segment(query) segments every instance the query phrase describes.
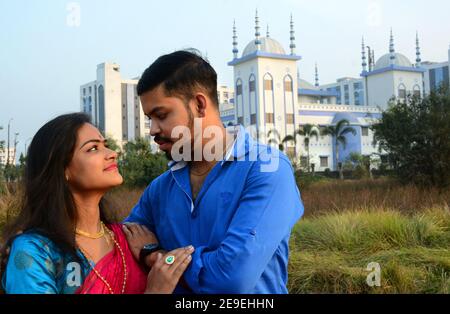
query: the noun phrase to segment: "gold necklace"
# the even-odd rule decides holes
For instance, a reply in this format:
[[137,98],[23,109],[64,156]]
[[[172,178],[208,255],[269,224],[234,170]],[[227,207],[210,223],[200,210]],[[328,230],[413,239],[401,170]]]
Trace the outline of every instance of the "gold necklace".
[[104,236],[105,232],[105,230],[102,222],[100,228],[101,229],[100,232],[96,233],[97,234],[92,234],[77,228],[76,227],[76,231],[75,229],[76,234],[89,238],[94,239],[98,239]]
[[[124,294],[127,278],[127,269],[125,257],[123,252],[122,249],[119,244],[115,239],[113,233],[107,227],[103,227],[103,222],[101,222],[103,229],[106,229],[110,236],[113,241],[117,247],[120,253],[122,260],[124,274],[124,278],[122,287],[121,294]],[[81,246],[78,246],[81,252],[88,262],[88,263],[94,272],[97,276],[105,285],[108,289],[110,293],[110,294],[114,294],[114,292],[111,287],[109,283],[106,280],[95,268],[95,266],[92,266],[89,262],[88,258],[86,257],[90,255],[82,249]],[[91,260],[93,260],[92,258],[91,256]]]

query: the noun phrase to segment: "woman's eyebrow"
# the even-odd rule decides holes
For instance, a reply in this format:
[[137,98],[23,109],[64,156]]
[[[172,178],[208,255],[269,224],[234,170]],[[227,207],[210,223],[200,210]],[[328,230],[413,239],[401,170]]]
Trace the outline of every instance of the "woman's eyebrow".
[[99,143],[106,143],[107,141],[106,139],[102,140],[96,139],[92,139],[87,141],[82,145],[81,144],[80,150],[86,145],[92,142]]

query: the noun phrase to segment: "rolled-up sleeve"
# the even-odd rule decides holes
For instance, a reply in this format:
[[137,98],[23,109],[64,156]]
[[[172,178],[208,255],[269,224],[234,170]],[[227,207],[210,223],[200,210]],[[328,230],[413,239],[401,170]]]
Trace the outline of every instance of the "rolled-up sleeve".
[[184,277],[191,289],[196,293],[229,293],[233,294],[248,293],[253,289],[283,240],[289,235],[293,226],[302,215],[304,210],[300,194],[295,181],[291,165],[285,158],[280,158],[277,171],[271,172],[260,172],[260,162],[255,162],[246,180],[246,184],[238,207],[233,217],[224,239],[217,248],[211,249],[205,246],[197,247],[193,255],[192,263],[186,271]]

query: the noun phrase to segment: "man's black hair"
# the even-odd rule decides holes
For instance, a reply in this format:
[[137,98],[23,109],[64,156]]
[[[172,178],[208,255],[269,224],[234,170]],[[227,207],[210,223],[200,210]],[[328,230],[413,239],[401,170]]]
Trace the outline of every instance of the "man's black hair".
[[160,57],[144,71],[137,85],[137,92],[139,96],[154,89],[162,84],[166,96],[176,96],[182,98],[186,103],[194,96],[194,92],[200,90],[206,93],[218,107],[217,83],[217,74],[210,64],[195,50],[181,50]]

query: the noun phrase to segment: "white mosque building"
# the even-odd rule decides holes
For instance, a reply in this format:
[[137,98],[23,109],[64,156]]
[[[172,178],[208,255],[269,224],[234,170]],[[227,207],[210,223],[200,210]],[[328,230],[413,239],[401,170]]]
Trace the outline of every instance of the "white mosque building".
[[[316,81],[314,85],[301,78],[298,73],[297,62],[302,59],[296,52],[293,16],[290,21],[290,44],[288,53],[276,39],[270,37],[269,33],[263,38],[260,33],[259,18],[256,12],[255,23],[255,38],[245,46],[243,53],[239,54],[236,26],[233,26],[233,60],[227,64],[233,67],[235,92],[233,120],[230,116],[230,109],[222,116],[224,123],[230,125],[232,121],[252,130],[254,135],[261,141],[267,143],[274,137],[280,141],[288,135],[293,135],[295,130],[306,124],[316,125],[320,129],[329,125],[334,125],[345,118],[355,130],[357,135],[346,134],[347,147],[339,146],[339,163],[344,162],[352,152],[381,159],[378,148],[373,142],[373,134],[369,127],[381,117],[382,110],[386,109],[391,98],[405,99],[410,94],[424,95],[423,75],[426,70],[421,67],[421,61],[419,43],[417,38],[417,59],[414,65],[405,56],[395,51],[394,38],[391,32],[389,51],[375,62],[371,50],[366,51],[363,38],[362,49],[362,72],[360,78],[341,78],[335,84],[319,85],[318,73],[316,64]],[[316,171],[337,170],[335,162],[335,141],[329,136],[319,136],[318,140],[312,137],[310,144],[310,161]],[[297,143],[289,142],[285,143],[285,151],[294,158],[306,158],[304,139],[298,136]]]
[[[395,51],[394,38],[391,30],[389,49],[375,62],[373,50],[366,46],[363,39],[361,48],[362,70],[359,78],[344,77],[331,84],[320,85],[317,65],[314,85],[299,77],[298,63],[302,58],[296,52],[294,25],[292,17],[290,23],[290,43],[288,51],[267,32],[265,37],[261,36],[258,15],[255,16],[255,38],[246,45],[242,53],[239,53],[237,31],[233,25],[233,58],[228,64],[233,67],[234,77],[233,87],[219,86],[218,91],[221,117],[224,125],[240,124],[252,131],[254,136],[261,142],[269,143],[270,139],[280,141],[303,125],[308,124],[316,125],[320,129],[346,119],[355,130],[357,135],[346,134],[347,146],[339,146],[339,163],[345,162],[349,155],[354,152],[377,159],[383,159],[383,154],[379,155],[378,147],[373,145],[373,136],[370,126],[378,120],[392,98],[404,99],[409,95],[415,94],[421,96],[435,90],[441,84],[449,85],[449,62],[422,62],[418,36],[416,36],[416,59],[414,64],[404,55]],[[114,63],[102,63],[97,66],[96,79],[80,87],[80,110],[90,114],[94,123],[108,136],[114,138],[120,146],[129,141],[142,137],[150,139],[153,149],[157,151],[157,145],[151,140],[150,131],[150,122],[143,113],[136,89],[138,78],[126,79],[121,77],[119,64]],[[329,135],[310,139],[310,164],[314,166],[315,171],[338,170],[338,166],[335,162],[336,151],[334,141]],[[285,152],[297,161],[306,161],[306,151],[303,138],[297,136],[297,143],[285,142]]]

